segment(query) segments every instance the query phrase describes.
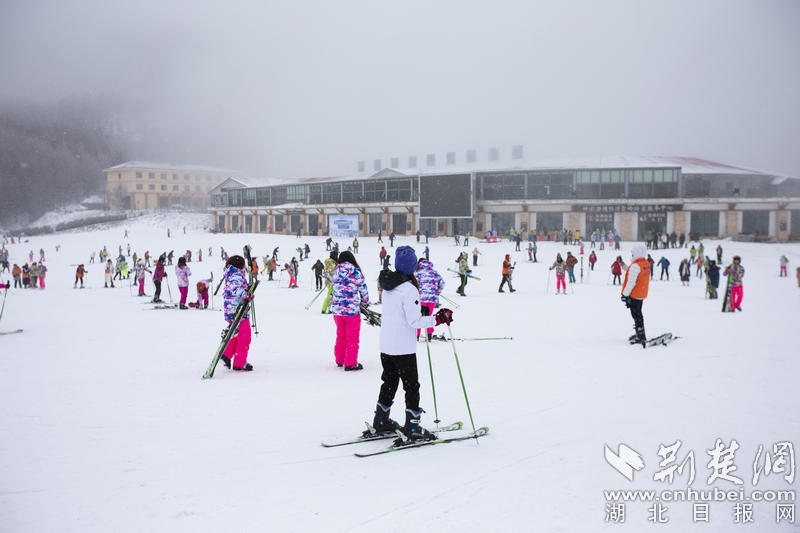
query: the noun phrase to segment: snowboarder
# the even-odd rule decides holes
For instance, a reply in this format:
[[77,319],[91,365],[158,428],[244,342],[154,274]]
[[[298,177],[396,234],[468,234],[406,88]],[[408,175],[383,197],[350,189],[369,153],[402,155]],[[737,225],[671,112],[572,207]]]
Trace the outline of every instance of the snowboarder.
[[[384,290],[383,314],[380,341],[382,372],[382,381],[372,426],[378,434],[389,435],[399,429],[411,441],[433,440],[437,437],[421,426],[421,415],[424,411],[419,404],[420,397],[414,333],[415,329],[429,328],[444,323],[449,325],[452,321],[452,310],[442,309],[434,316],[425,316],[419,304],[420,296],[416,280],[413,275],[418,263],[414,250],[408,246],[400,246],[397,251],[395,264],[397,271],[381,271],[379,281]],[[405,423],[402,427],[388,416],[401,380],[405,394]],[[371,430],[366,430],[365,436],[371,435]]]
[[334,349],[335,362],[339,368],[344,367],[345,371],[357,371],[364,368],[358,360],[361,321],[360,314],[360,304],[369,304],[369,297],[367,285],[358,263],[352,253],[345,251],[339,255],[339,263],[334,270],[331,279],[333,288],[332,292],[331,307],[336,327],[336,339]]
[[629,308],[634,321],[635,335],[629,338],[629,341],[643,344],[647,341],[642,310],[643,302],[648,294],[650,278],[650,265],[646,259],[646,247],[641,244],[635,244],[632,249],[632,262],[625,274],[621,292],[621,301]]

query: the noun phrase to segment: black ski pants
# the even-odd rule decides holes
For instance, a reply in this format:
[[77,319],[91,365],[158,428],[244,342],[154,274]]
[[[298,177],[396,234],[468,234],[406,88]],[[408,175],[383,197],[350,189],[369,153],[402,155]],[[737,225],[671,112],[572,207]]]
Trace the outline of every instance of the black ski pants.
[[154,286],[155,286],[155,290],[153,298],[154,300],[158,300],[160,299],[161,291],[161,280],[153,280]]
[[512,286],[511,281],[509,278],[508,274],[503,274],[499,290],[502,290],[505,284],[508,283],[508,285],[509,289],[513,291],[514,290]]
[[381,353],[381,361],[383,369],[381,378],[382,383],[377,403],[387,406],[392,406],[400,381],[402,381],[405,394],[405,407],[414,411],[419,411],[419,402],[420,398],[417,361],[415,353],[395,356]]
[[319,274],[315,274],[315,286],[316,290],[321,290],[323,285],[323,283],[322,276]]
[[629,308],[637,330],[639,329],[644,330],[644,320],[642,312],[643,300],[637,299],[631,299],[631,302]]

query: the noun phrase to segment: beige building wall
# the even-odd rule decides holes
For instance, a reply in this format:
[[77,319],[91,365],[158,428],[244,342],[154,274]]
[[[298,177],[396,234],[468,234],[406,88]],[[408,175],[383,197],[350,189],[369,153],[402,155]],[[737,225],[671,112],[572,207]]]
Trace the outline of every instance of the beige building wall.
[[676,234],[680,235],[682,233],[688,233],[687,228],[687,220],[690,216],[689,212],[682,211],[678,211],[674,213],[673,226],[673,230]]
[[634,234],[633,221],[633,217],[638,215],[638,213],[632,212],[620,212],[620,226],[617,230],[620,236],[620,240],[629,241],[635,240],[636,236]]
[[188,170],[176,171],[167,171],[142,167],[107,171],[107,190],[109,206],[112,210],[125,208],[124,201],[127,196],[130,200],[129,209],[152,209],[169,206],[176,204],[196,203],[200,206],[209,204],[209,192],[226,178],[222,175]]
[[739,211],[726,211],[725,214],[725,235],[737,235],[739,232]]
[[[775,235],[778,242],[789,242],[790,215],[789,211],[784,210],[780,210],[776,212]],[[781,231],[781,225],[782,221],[786,229]]]

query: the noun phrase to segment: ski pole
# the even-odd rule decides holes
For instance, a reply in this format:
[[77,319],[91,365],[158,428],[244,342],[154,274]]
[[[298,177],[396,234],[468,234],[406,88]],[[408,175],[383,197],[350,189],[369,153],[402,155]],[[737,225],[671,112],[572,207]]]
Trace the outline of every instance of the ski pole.
[[460,306],[460,305],[441,294],[438,296],[443,299],[456,308],[459,308]]
[[318,293],[316,295],[306,307],[305,305],[305,310],[308,310],[310,307],[322,293],[323,292],[325,291],[325,288],[321,289],[320,289]]
[[171,295],[171,291],[169,283],[169,278],[165,276],[167,279],[166,278],[166,283],[170,300],[170,303],[173,303],[173,299]]
[[610,283],[612,272],[609,272],[608,280],[607,281],[607,285],[610,284]]
[[256,319],[256,310],[255,303],[251,302],[252,325],[252,329],[253,329],[256,336],[258,336],[259,332],[258,331]]
[[454,340],[463,342],[466,341],[482,341],[505,340],[513,340],[513,337],[499,337],[495,338],[456,338],[451,340]]
[[583,283],[583,275],[584,271],[583,266],[583,257],[581,257],[581,268],[580,273],[581,279],[581,283]]
[[430,343],[428,339],[427,328],[424,328],[419,331],[425,335],[427,353],[428,357],[431,380],[433,401],[434,405],[435,417],[434,421],[438,429],[439,420],[438,411],[435,388],[434,382],[434,378],[430,348]]
[[450,324],[447,324],[452,347],[454,351],[454,355],[463,391],[465,396],[465,400],[469,415],[471,424],[472,425],[473,433],[476,433],[476,430],[467,394],[459,361],[455,344],[453,338],[451,329]]
[[0,309],[0,321],[2,318],[6,301],[8,292],[8,285],[5,286],[2,308],[1,306]]
[[546,292],[549,292],[549,284],[552,271],[552,269],[551,268],[548,272],[548,274],[547,287]]
[[571,293],[574,294],[574,287],[573,289],[574,282],[571,280],[570,279],[569,286],[570,284]]

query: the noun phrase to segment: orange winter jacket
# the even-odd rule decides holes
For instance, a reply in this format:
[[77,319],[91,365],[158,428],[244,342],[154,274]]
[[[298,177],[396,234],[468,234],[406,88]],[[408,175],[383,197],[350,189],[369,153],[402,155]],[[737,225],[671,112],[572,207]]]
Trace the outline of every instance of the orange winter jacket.
[[622,295],[629,296],[632,298],[642,300],[647,297],[648,293],[650,277],[650,265],[646,258],[638,258],[632,262],[625,274],[622,286]]

